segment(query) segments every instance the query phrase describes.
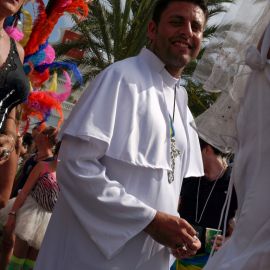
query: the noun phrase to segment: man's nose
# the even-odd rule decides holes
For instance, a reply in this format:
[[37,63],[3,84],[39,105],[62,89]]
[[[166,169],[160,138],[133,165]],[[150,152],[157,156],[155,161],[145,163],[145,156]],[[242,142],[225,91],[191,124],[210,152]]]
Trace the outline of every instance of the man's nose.
[[190,22],[186,22],[182,27],[181,30],[181,34],[187,37],[187,38],[191,37],[193,33],[192,29],[191,24]]

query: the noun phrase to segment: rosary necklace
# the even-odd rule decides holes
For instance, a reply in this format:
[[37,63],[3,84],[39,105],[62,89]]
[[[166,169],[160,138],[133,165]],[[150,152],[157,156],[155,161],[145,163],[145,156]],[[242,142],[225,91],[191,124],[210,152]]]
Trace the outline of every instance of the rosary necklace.
[[175,108],[176,104],[176,86],[175,84],[174,90],[174,94],[173,113],[173,119],[169,114],[170,118],[170,162],[171,170],[168,170],[168,182],[171,183],[174,181],[175,162],[176,158],[176,157],[180,155],[180,152],[176,147],[175,133],[174,126]]
[[200,223],[202,218],[207,205],[213,191],[218,180],[224,172],[225,168],[222,168],[216,179],[214,180],[215,182],[212,187],[206,200],[204,205],[200,216],[198,220],[198,211],[199,199],[200,185],[201,181],[201,177],[200,176],[197,190],[197,194],[196,203],[195,221],[198,225]]

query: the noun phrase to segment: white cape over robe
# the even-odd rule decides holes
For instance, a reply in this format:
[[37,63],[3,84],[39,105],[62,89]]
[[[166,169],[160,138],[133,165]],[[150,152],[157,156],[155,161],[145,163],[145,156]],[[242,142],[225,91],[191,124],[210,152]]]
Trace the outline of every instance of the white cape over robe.
[[177,87],[175,124],[177,147],[181,153],[176,161],[175,180],[172,184],[168,183],[167,172],[170,168],[170,131],[169,114],[174,86],[176,82],[164,68],[164,64],[149,50],[143,49],[139,56],[115,63],[102,72],[85,92],[63,128],[60,135],[63,140],[59,156],[57,175],[61,190],[60,197],[51,219],[36,265],[35,270],[73,270],[77,269],[102,270],[120,270],[145,269],[167,270],[169,266],[169,250],[156,242],[142,230],[153,220],[157,210],[177,215],[178,200],[183,176],[198,176],[204,174],[197,134],[189,125],[193,118],[187,107],[187,95],[183,88]]

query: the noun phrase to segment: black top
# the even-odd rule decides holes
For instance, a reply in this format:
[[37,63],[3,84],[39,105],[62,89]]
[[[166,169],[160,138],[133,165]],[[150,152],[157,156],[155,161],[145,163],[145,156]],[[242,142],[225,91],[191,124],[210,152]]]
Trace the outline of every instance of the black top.
[[24,72],[22,64],[18,53],[16,44],[14,40],[10,38],[10,50],[7,58],[4,64],[0,68],[0,128],[1,128],[8,112],[17,105],[25,101],[27,98],[30,88],[29,82]]
[[[186,220],[193,225],[202,227],[201,230],[207,227],[217,229],[219,224],[222,209],[226,198],[230,177],[231,171],[231,167],[228,167],[222,177],[215,181],[209,181],[205,176],[201,177],[200,184],[200,188],[198,192],[199,177],[192,177],[184,179],[181,191],[181,200],[179,210],[180,216]],[[237,208],[237,201],[235,189],[233,187],[233,191],[228,216],[228,220],[235,216],[235,212]],[[196,222],[196,211],[197,191],[198,193],[198,212],[197,219],[199,220],[207,199],[209,195],[214,184],[215,186],[209,199],[201,219],[199,223]],[[223,221],[221,228],[223,231]],[[204,231],[200,232],[204,235]],[[223,218],[224,221],[224,215]]]

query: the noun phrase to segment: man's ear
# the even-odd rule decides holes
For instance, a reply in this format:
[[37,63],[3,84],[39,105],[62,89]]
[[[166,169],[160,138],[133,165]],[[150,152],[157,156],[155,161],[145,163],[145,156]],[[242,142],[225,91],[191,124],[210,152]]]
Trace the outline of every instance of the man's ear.
[[148,24],[147,32],[147,36],[151,42],[153,40],[156,38],[157,29],[157,26],[155,22],[152,19]]

